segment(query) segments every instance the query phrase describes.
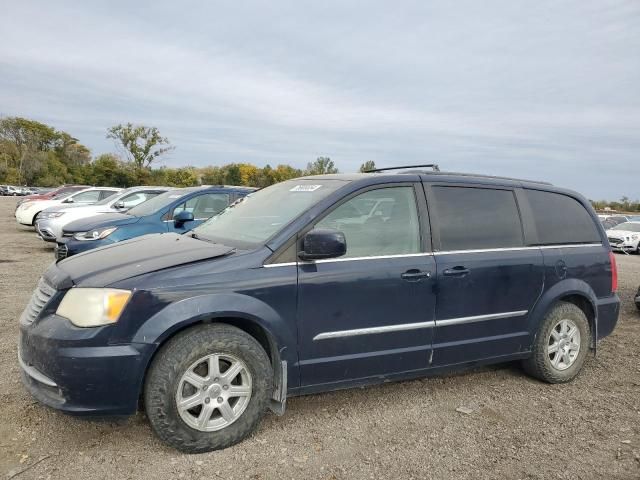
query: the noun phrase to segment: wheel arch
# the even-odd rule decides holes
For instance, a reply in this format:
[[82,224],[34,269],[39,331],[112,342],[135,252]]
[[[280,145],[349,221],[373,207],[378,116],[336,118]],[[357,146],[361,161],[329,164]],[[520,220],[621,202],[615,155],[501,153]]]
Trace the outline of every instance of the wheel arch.
[[[293,382],[292,373],[287,374],[287,365],[294,365],[296,360],[288,356],[296,354],[297,350],[293,342],[297,331],[289,332],[284,321],[272,308],[256,299],[242,295],[231,294],[229,295],[209,295],[183,300],[170,304],[146,322],[134,337],[133,342],[153,343],[155,347],[142,366],[140,379],[138,397],[143,395],[145,381],[150,367],[157,355],[166,344],[178,334],[196,326],[205,324],[220,323],[233,326],[243,331],[255,339],[265,350],[270,360],[274,375],[274,396],[280,387],[286,388],[288,381],[285,375]],[[236,308],[238,302],[244,303],[245,309]],[[228,304],[229,300],[233,300],[234,305]],[[223,308],[225,299],[227,308]],[[246,297],[241,299],[236,297]]]
[[567,279],[557,283],[544,293],[536,304],[531,313],[529,323],[530,332],[532,332],[531,343],[535,342],[538,328],[546,315],[555,304],[559,302],[566,302],[574,304],[584,312],[589,324],[591,331],[591,347],[596,348],[597,330],[597,313],[598,311],[596,306],[597,298],[591,287],[584,281],[577,279]]

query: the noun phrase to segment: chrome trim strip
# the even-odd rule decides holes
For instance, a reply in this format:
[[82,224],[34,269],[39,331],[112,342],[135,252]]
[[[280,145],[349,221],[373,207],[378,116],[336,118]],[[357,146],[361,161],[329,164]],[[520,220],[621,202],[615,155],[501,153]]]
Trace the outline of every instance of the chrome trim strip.
[[[454,250],[416,253],[412,254],[382,255],[378,256],[353,257],[340,258],[300,262],[301,265],[308,265],[322,263],[329,263],[353,261],[400,258],[411,257],[431,256],[467,253],[485,253],[498,252],[521,251],[549,249],[568,248],[602,247],[603,243],[592,243],[590,244],[572,244],[550,245],[519,247],[476,249]],[[262,267],[269,268],[284,266],[293,266],[298,264],[298,262],[287,262],[283,263],[266,264]]]
[[466,253],[483,253],[498,252],[519,251],[523,251],[541,249],[571,248],[581,248],[602,246],[602,243],[594,243],[590,244],[573,244],[551,245],[532,246],[522,247],[497,248],[479,249],[456,250],[442,251],[435,251],[433,255],[442,255]]
[[[328,263],[354,261],[369,260],[386,259],[399,258],[412,257],[433,256],[433,252],[422,252],[420,253],[405,254],[385,255],[374,256],[354,257],[324,259],[312,261],[300,261],[300,265],[309,265],[321,263]],[[297,262],[287,262],[283,263],[266,264],[262,267],[269,268],[283,266],[288,266],[297,265]]]
[[567,248],[574,248],[597,247],[601,247],[604,245],[601,243],[592,243],[590,244],[573,244],[551,245],[546,245],[540,246],[537,248],[544,249]]
[[47,377],[43,374],[33,367],[28,365],[23,361],[19,351],[18,358],[20,367],[24,370],[24,372],[35,380],[45,385],[52,387],[57,387],[57,385],[54,381]]
[[527,314],[529,310],[522,310],[520,311],[516,311],[482,315],[474,316],[462,317],[440,320],[436,320],[436,327],[465,324],[483,321],[523,316]]
[[286,262],[284,263],[264,264],[263,267],[266,268],[280,267],[287,266],[296,266],[297,264],[297,262]]
[[327,263],[340,262],[355,261],[366,260],[389,259],[397,258],[414,257],[433,256],[433,253],[429,252],[424,253],[402,254],[373,256],[355,257],[316,260],[312,262],[303,262],[306,263]]
[[346,330],[321,333],[313,337],[313,341],[336,338],[340,338],[363,335],[385,333],[426,328],[432,328],[436,326],[435,321],[427,321],[427,322],[393,325]]

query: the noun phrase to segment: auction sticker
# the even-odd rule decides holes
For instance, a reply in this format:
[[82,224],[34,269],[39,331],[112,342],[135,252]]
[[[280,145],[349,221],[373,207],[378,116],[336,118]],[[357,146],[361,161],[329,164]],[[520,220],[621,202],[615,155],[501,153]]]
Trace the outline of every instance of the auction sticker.
[[290,191],[295,192],[312,192],[317,190],[323,186],[321,185],[297,185],[290,189]]

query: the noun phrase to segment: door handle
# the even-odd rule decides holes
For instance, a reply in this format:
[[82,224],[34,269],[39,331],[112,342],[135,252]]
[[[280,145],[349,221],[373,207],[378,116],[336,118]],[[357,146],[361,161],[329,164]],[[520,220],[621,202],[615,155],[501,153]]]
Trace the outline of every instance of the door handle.
[[452,268],[443,270],[443,275],[445,276],[464,276],[470,273],[469,269],[463,266],[457,266]]
[[409,281],[419,281],[425,278],[429,278],[431,274],[429,271],[421,271],[417,269],[411,269],[402,274],[401,275],[401,279]]

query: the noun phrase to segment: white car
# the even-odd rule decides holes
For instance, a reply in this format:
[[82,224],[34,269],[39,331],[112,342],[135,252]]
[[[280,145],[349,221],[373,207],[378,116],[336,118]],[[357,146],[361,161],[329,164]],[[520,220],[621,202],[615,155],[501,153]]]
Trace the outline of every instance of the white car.
[[51,207],[61,205],[65,206],[78,204],[87,205],[93,204],[123,190],[121,188],[103,187],[90,187],[57,199],[33,201],[23,203],[15,210],[15,216],[18,223],[29,226],[33,226],[37,215],[45,209]]
[[105,213],[123,212],[156,196],[167,191],[168,187],[143,186],[145,187],[132,187],[110,196],[92,205],[72,205],[68,206],[60,205],[47,208],[41,212],[35,222],[36,231],[43,240],[49,242],[54,242],[63,236],[63,227],[73,221],[83,218]]
[[640,253],[640,221],[632,221],[619,224],[606,232],[609,242],[613,250],[628,252],[633,252]]

